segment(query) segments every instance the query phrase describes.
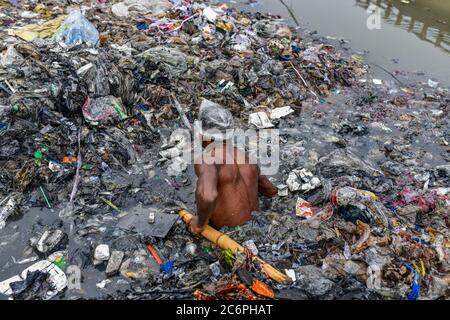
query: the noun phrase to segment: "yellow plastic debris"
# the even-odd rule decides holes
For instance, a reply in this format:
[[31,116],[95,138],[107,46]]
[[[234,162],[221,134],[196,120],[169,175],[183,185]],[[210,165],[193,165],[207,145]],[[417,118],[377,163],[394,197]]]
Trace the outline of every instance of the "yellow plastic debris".
[[216,23],[216,27],[217,27],[229,33],[233,31],[234,28],[232,24],[230,23],[228,23],[222,20],[218,20]]
[[50,17],[53,13],[52,11],[48,9],[45,5],[41,4],[37,4],[33,11],[40,14],[41,15],[46,17]]
[[421,259],[420,261],[422,273],[422,279],[424,279],[426,275],[426,271],[425,268],[424,263]]
[[14,31],[15,35],[29,42],[37,38],[47,38],[52,36],[57,30],[63,22],[67,15],[61,15],[54,19],[45,22],[41,24],[31,24]]

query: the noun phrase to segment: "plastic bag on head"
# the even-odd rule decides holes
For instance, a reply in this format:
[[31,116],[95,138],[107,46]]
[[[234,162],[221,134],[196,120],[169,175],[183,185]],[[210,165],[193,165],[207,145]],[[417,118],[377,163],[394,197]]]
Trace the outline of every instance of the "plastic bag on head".
[[233,134],[234,124],[233,118],[231,112],[227,110],[220,105],[209,100],[203,98],[199,111],[199,116],[196,122],[196,127],[199,132],[204,136],[213,138],[216,140],[226,140],[232,137]]

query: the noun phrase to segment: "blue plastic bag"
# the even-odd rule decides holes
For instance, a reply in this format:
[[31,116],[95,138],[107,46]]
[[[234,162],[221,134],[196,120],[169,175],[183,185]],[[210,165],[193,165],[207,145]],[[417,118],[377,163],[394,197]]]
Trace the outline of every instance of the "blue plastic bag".
[[71,45],[85,43],[90,46],[98,46],[99,38],[99,33],[93,24],[88,21],[83,15],[80,10],[75,10],[70,13],[61,26],[57,31],[55,35],[55,40],[59,42],[63,42],[67,45]]

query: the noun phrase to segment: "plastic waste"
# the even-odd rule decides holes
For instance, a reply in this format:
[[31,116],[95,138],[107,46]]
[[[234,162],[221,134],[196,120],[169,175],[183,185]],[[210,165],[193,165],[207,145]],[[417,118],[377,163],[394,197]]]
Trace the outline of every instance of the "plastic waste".
[[402,265],[406,266],[408,269],[409,270],[414,273],[414,279],[412,285],[412,287],[410,292],[407,296],[408,300],[415,300],[419,297],[420,293],[420,289],[421,285],[420,280],[420,275],[412,266],[405,262],[403,262]]
[[308,202],[300,197],[298,197],[296,205],[296,214],[299,218],[300,217],[307,219],[310,219],[314,217],[314,211],[312,205]]
[[258,255],[259,252],[257,247],[254,241],[255,240],[248,240],[244,242],[243,241],[243,246],[247,247],[254,255]]
[[[127,209],[127,214],[122,217],[117,224],[118,227],[124,230],[132,230],[149,236],[161,238],[165,238],[173,226],[176,221],[178,216],[175,214],[162,213],[160,210],[155,210],[155,208],[143,206],[138,205],[138,206],[131,208]],[[154,223],[147,223],[149,211],[154,211]]]
[[296,277],[295,270],[291,269],[286,269],[284,270],[286,274],[289,277],[293,283],[294,282],[296,281]]
[[170,260],[166,262],[161,265],[161,268],[164,273],[169,273],[173,271],[175,262],[174,260]]
[[73,10],[67,17],[64,22],[58,30],[54,36],[55,40],[58,42],[62,41],[67,45],[73,45],[78,44],[85,43],[90,46],[98,46],[99,42],[99,33],[94,25],[85,18],[80,10]]
[[158,15],[168,10],[173,7],[173,4],[167,0],[125,0],[125,1],[117,3],[112,6],[112,11],[115,15],[120,17],[124,17],[128,16],[130,11],[134,11],[144,13],[150,13],[154,15]]
[[148,219],[148,223],[151,224],[155,223],[155,212],[149,212]]
[[156,46],[158,47],[151,48],[141,53],[141,56],[157,64],[161,65],[163,70],[168,73],[172,77],[177,77],[183,74],[187,69],[187,64],[186,55],[177,48],[168,47],[164,46]]
[[124,257],[124,253],[123,251],[113,250],[110,255],[108,263],[105,271],[107,276],[112,276],[116,274],[119,270]]
[[426,295],[426,299],[432,299],[432,300],[440,298],[445,296],[445,294],[449,286],[449,283],[443,278],[436,276],[432,276],[431,282],[430,282],[427,294]]
[[232,38],[233,48],[233,49],[239,52],[248,52],[252,53],[251,49],[252,43],[250,37],[245,34],[237,34]]
[[58,229],[54,230],[45,230],[40,237],[32,237],[30,240],[30,244],[37,249],[40,253],[49,253],[63,244],[64,241],[67,240],[67,235],[61,230]]
[[440,83],[431,79],[428,79],[428,86],[432,88],[437,88],[439,84]]
[[306,265],[300,267],[296,270],[297,280],[298,286],[305,290],[308,294],[314,297],[318,297],[323,295],[330,291],[334,285],[332,281],[326,278],[320,268],[313,265]]
[[404,203],[407,204],[408,204],[414,201],[419,197],[419,193],[417,191],[408,189],[403,189],[399,194],[399,196]]
[[147,244],[146,246],[149,251],[150,252],[157,263],[157,264],[161,266],[162,264],[162,260],[158,253],[155,249],[151,244]]
[[220,265],[219,261],[217,261],[209,265],[209,269],[210,269],[214,277],[219,277],[221,273]]
[[106,285],[112,282],[110,281],[112,280],[106,279],[104,280],[103,280],[96,284],[96,288],[97,287],[100,289],[105,289]]
[[282,37],[290,37],[291,33],[289,29],[285,24],[278,22],[267,20],[261,20],[254,24],[253,27],[254,30],[259,36],[267,38]]
[[142,249],[134,251],[130,258],[123,261],[120,267],[120,272],[122,276],[129,278],[144,279],[149,277],[149,275],[159,275],[161,270],[161,266],[156,262],[154,258],[149,255],[148,250]]
[[177,157],[181,155],[182,154],[182,150],[177,147],[173,147],[173,148],[163,150],[159,153],[163,158],[172,159]]
[[370,223],[370,218],[365,211],[356,206],[349,204],[350,205],[342,206],[338,207],[337,212],[344,220],[351,222],[355,224],[358,220],[365,223]]
[[430,207],[424,204],[415,204],[411,203],[401,208],[398,208],[397,213],[402,216],[408,216],[412,215],[415,217],[416,214],[421,213],[426,213],[430,211]]
[[29,299],[42,299],[47,300],[52,298],[67,287],[67,278],[64,272],[53,261],[56,257],[56,253],[48,257],[48,259],[39,261],[22,271],[22,273],[1,282],[0,283],[0,293],[20,299],[28,298]]
[[[389,213],[388,209],[384,207],[384,205],[379,202],[377,196],[371,192],[350,187],[345,187],[333,191],[331,197],[331,202],[338,207],[347,207],[348,209],[349,216],[354,217],[358,216],[363,217],[363,211],[368,214],[367,218],[372,222],[377,220],[386,227],[388,227],[390,223],[388,217]],[[358,208],[358,210],[354,208]]]
[[208,21],[213,23],[216,22],[218,15],[211,7],[205,7],[207,8],[203,9],[203,14],[208,20]]
[[41,24],[33,24],[27,25],[14,31],[14,34],[19,37],[26,41],[30,42],[38,38],[48,38],[52,37],[61,25],[66,17],[65,15],[61,15],[54,19],[45,22]]
[[176,157],[172,159],[167,169],[167,174],[170,176],[177,176],[179,175],[187,169],[188,165],[188,163],[181,157]]
[[278,184],[280,185],[277,185],[278,192],[278,196],[283,197],[284,197],[288,196],[289,192],[287,185],[282,184]]
[[0,230],[2,229],[6,226],[6,222],[9,217],[15,213],[18,209],[19,202],[20,198],[20,194],[12,194],[4,198],[0,203]]
[[271,128],[275,126],[274,125],[270,120],[266,112],[256,112],[251,114],[250,113],[248,123],[249,121],[249,125],[253,125],[259,129]]
[[20,60],[24,60],[23,59],[13,46],[15,45],[9,45],[5,51],[1,54],[0,59],[0,66],[5,67],[12,66],[12,65],[20,63]]
[[415,203],[411,203],[403,207],[397,209],[397,216],[401,217],[405,219],[410,223],[415,223],[418,215],[421,214],[429,212],[431,210],[430,207],[424,204]]
[[197,251],[197,245],[193,243],[188,243],[185,248],[185,250],[186,254],[190,256],[190,257],[194,257]]
[[315,189],[321,185],[321,182],[319,178],[314,176],[312,173],[304,168],[300,169],[295,169],[290,172],[286,181],[286,184],[291,192],[300,190],[303,192],[307,192],[311,190]]
[[268,285],[261,281],[257,279],[253,279],[252,283],[250,287],[255,293],[257,293],[262,296],[273,299],[275,296],[273,291]]
[[276,108],[271,111],[270,118],[273,119],[277,119],[282,118],[294,112],[294,111],[290,106],[286,106],[284,107]]
[[121,120],[125,119],[127,116],[125,108],[119,100],[113,96],[106,96],[98,98],[91,100],[88,96],[82,107],[83,115],[86,120],[93,122],[97,122],[106,120],[110,118],[115,118]]
[[94,255],[94,265],[96,265],[100,264],[105,261],[108,261],[110,257],[110,250],[108,245],[104,244],[100,244],[95,248]]
[[87,88],[90,97],[94,98],[99,97],[106,96],[110,95],[110,85],[108,77],[108,71],[104,64],[98,63],[88,63],[77,70],[77,75],[89,84]]
[[113,13],[115,15],[119,17],[125,17],[129,15],[128,6],[123,3],[124,2],[120,2],[113,5],[112,4],[111,10]]
[[373,83],[377,85],[380,85],[384,82],[380,79],[372,79]]

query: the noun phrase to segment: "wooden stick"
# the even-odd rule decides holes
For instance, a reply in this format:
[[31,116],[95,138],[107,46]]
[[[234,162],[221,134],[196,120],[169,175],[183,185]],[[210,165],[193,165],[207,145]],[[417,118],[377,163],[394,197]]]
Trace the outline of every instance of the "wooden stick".
[[[236,253],[237,251],[244,252],[244,248],[239,244],[226,235],[222,233],[207,225],[201,235],[218,246],[223,249],[229,249]],[[253,258],[258,261],[262,266],[262,272],[275,281],[279,283],[288,283],[290,279],[286,275],[275,268],[260,258],[256,256]],[[185,210],[180,210],[179,214],[183,221],[188,225],[191,219],[192,219],[193,215]]]

